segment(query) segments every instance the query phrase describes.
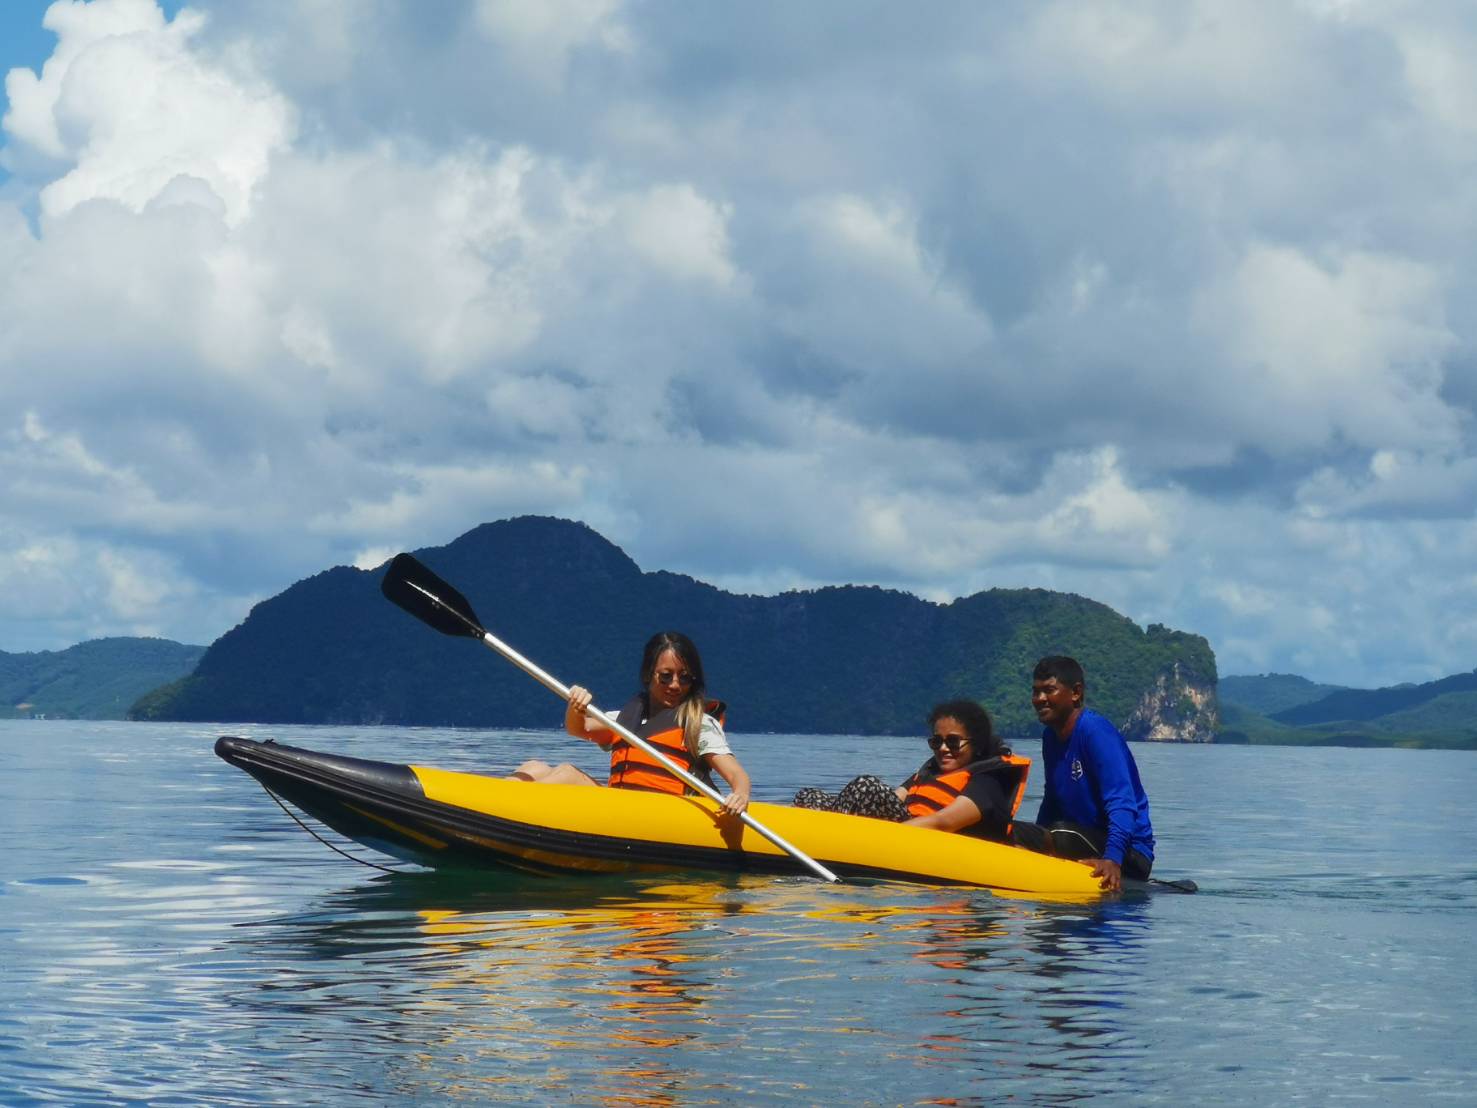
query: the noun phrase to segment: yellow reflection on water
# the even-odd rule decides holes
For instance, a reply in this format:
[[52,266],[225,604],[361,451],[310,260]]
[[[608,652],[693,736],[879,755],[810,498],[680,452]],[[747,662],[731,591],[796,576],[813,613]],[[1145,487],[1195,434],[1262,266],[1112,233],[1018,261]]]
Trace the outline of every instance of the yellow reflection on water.
[[[620,1065],[605,1069],[599,1088],[585,1091],[607,1104],[670,1105],[686,1099],[681,1092],[690,1086],[689,1067],[679,1059],[669,1065],[666,1054],[697,1039],[707,997],[721,983],[724,968],[714,954],[713,919],[744,911],[733,899],[733,884],[646,885],[635,898],[610,898],[586,907],[566,907],[551,911],[472,911],[438,908],[419,909],[420,930],[432,943],[442,986],[462,993],[469,988],[480,989],[490,1002],[476,1011],[487,1018],[478,1026],[463,1025],[456,1033],[488,1042],[525,1040],[530,1020],[542,1024],[541,1045],[551,1051],[607,1052],[624,1058]],[[544,1090],[563,1087],[565,1079],[556,1065],[540,1078]],[[561,1013],[557,1026],[542,1021],[552,1010]]]
[[[884,999],[855,1013],[812,1000],[848,986],[847,975],[859,967],[886,988],[923,986],[938,1002],[920,1008],[916,992],[909,1007],[918,1025],[914,1049],[926,1056],[971,1049],[971,1037],[955,1038],[959,988],[975,987],[987,961],[1019,962],[1022,924],[1051,910],[1033,902],[993,898],[982,891],[893,885],[829,887],[802,880],[731,877],[709,881],[608,880],[591,884],[530,881],[483,896],[447,892],[448,885],[414,886],[405,921],[415,930],[416,1008],[441,1026],[426,1071],[481,1071],[480,1099],[505,1099],[530,1080],[554,1098],[573,1092],[600,1104],[668,1105],[724,1095],[724,1087],[707,1084],[704,1060],[713,1051],[742,1047],[753,1060],[771,1056],[780,1071],[794,1037],[877,1035],[891,1024]],[[511,1058],[508,1075],[489,1071],[489,1058]]]

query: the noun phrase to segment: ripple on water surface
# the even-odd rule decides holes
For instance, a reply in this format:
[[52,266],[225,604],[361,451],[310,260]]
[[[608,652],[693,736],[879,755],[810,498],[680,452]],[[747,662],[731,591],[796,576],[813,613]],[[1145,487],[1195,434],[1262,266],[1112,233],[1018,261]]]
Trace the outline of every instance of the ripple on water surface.
[[[829,887],[804,879],[565,878],[372,873],[331,854],[296,828],[248,778],[210,756],[213,729],[64,728],[6,751],[27,776],[0,776],[13,847],[0,861],[5,910],[0,966],[0,1083],[6,1102],[213,1104],[566,1100],[603,1103],[912,1102],[943,1098],[1053,1104],[1105,1096],[1126,1103],[1461,1099],[1477,1077],[1467,1061],[1477,987],[1465,937],[1477,898],[1472,837],[1465,824],[1430,834],[1419,818],[1477,787],[1465,761],[1382,760],[1380,798],[1367,825],[1331,800],[1291,805],[1299,776],[1321,798],[1340,759],[1325,754],[1135,748],[1153,798],[1167,875],[1193,874],[1205,890],[1197,896],[1133,896],[1092,905],[1047,904],[965,890],[894,885]],[[272,728],[284,742],[360,755],[472,769],[567,750],[557,734]],[[915,768],[866,738],[807,737],[807,783],[845,780],[862,754],[887,772]],[[745,736],[744,758],[756,780],[794,784],[794,741]],[[1316,851],[1320,836],[1356,842],[1357,850]]]

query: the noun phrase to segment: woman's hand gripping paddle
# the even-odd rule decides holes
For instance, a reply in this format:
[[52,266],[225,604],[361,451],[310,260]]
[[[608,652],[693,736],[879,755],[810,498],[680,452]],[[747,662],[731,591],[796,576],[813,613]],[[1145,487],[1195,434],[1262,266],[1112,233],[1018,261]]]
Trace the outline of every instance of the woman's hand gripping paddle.
[[[438,631],[447,634],[479,639],[567,702],[570,689],[482,627],[466,598],[409,554],[401,553],[393,559],[382,581],[382,592],[391,601]],[[724,799],[714,788],[685,771],[648,743],[622,726],[611,717],[593,706],[587,710],[600,724],[659,761],[688,786],[721,805]],[[738,816],[749,827],[827,881],[840,882],[836,875],[744,812]]]

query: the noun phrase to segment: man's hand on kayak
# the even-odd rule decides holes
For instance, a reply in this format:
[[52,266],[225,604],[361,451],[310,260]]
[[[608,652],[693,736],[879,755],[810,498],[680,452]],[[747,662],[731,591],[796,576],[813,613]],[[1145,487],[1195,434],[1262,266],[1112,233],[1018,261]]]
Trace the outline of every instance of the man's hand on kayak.
[[1106,858],[1088,859],[1086,863],[1092,866],[1092,875],[1100,879],[1100,887],[1105,891],[1118,892],[1122,889],[1121,868],[1120,864]]

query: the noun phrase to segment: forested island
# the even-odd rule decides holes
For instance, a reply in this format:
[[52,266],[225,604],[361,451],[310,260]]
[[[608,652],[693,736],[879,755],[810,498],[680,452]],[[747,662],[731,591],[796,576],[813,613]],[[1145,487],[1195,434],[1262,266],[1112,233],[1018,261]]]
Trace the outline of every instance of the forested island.
[[[765,596],[735,595],[681,574],[642,570],[624,552],[583,524],[541,517],[523,517],[481,525],[445,546],[417,551],[417,556],[467,596],[488,628],[557,677],[592,688],[600,704],[616,707],[634,691],[641,646],[654,630],[674,628],[691,633],[703,652],[712,694],[728,701],[730,726],[742,732],[913,734],[932,702],[955,696],[970,696],[988,705],[1003,733],[1023,737],[1038,729],[1029,702],[1030,670],[1040,656],[1061,651],[1079,657],[1089,673],[1089,701],[1136,738],[1209,742],[1216,728],[1215,657],[1204,637],[1155,625],[1143,628],[1094,600],[1040,589],[993,589],[943,605],[877,587],[843,586]],[[526,675],[475,644],[438,635],[380,597],[382,571],[337,567],[305,580],[255,607],[244,622],[211,645],[192,674],[143,698],[132,713],[136,719],[547,728],[561,723],[560,704]]]
[[203,646],[186,645],[158,638],[118,637],[87,641],[62,650],[15,653],[0,652],[0,718],[123,719],[138,698],[164,683],[174,681],[190,673],[206,650]]
[[[1321,683],[1288,673],[1218,677],[1215,657],[1205,638],[1155,625],[1143,628],[1101,604],[1076,595],[1033,589],[992,589],[942,605],[882,587],[843,586],[765,596],[734,595],[684,575],[642,570],[624,552],[583,524],[537,516],[482,524],[448,545],[416,554],[464,593],[493,631],[562,680],[592,687],[601,705],[616,707],[634,689],[640,648],[652,630],[674,628],[692,633],[703,651],[713,693],[728,701],[730,727],[740,732],[912,734],[931,703],[952,696],[974,697],[989,707],[1001,731],[1018,741],[1038,732],[1027,698],[1034,660],[1053,651],[1076,655],[1088,669],[1090,703],[1137,741],[1477,749],[1477,671],[1373,690]],[[0,717],[550,728],[560,724],[559,706],[543,688],[491,652],[437,634],[385,601],[378,590],[384,566],[369,571],[339,566],[302,581],[256,606],[242,623],[207,648],[152,638],[105,638],[54,651],[0,654]]]

